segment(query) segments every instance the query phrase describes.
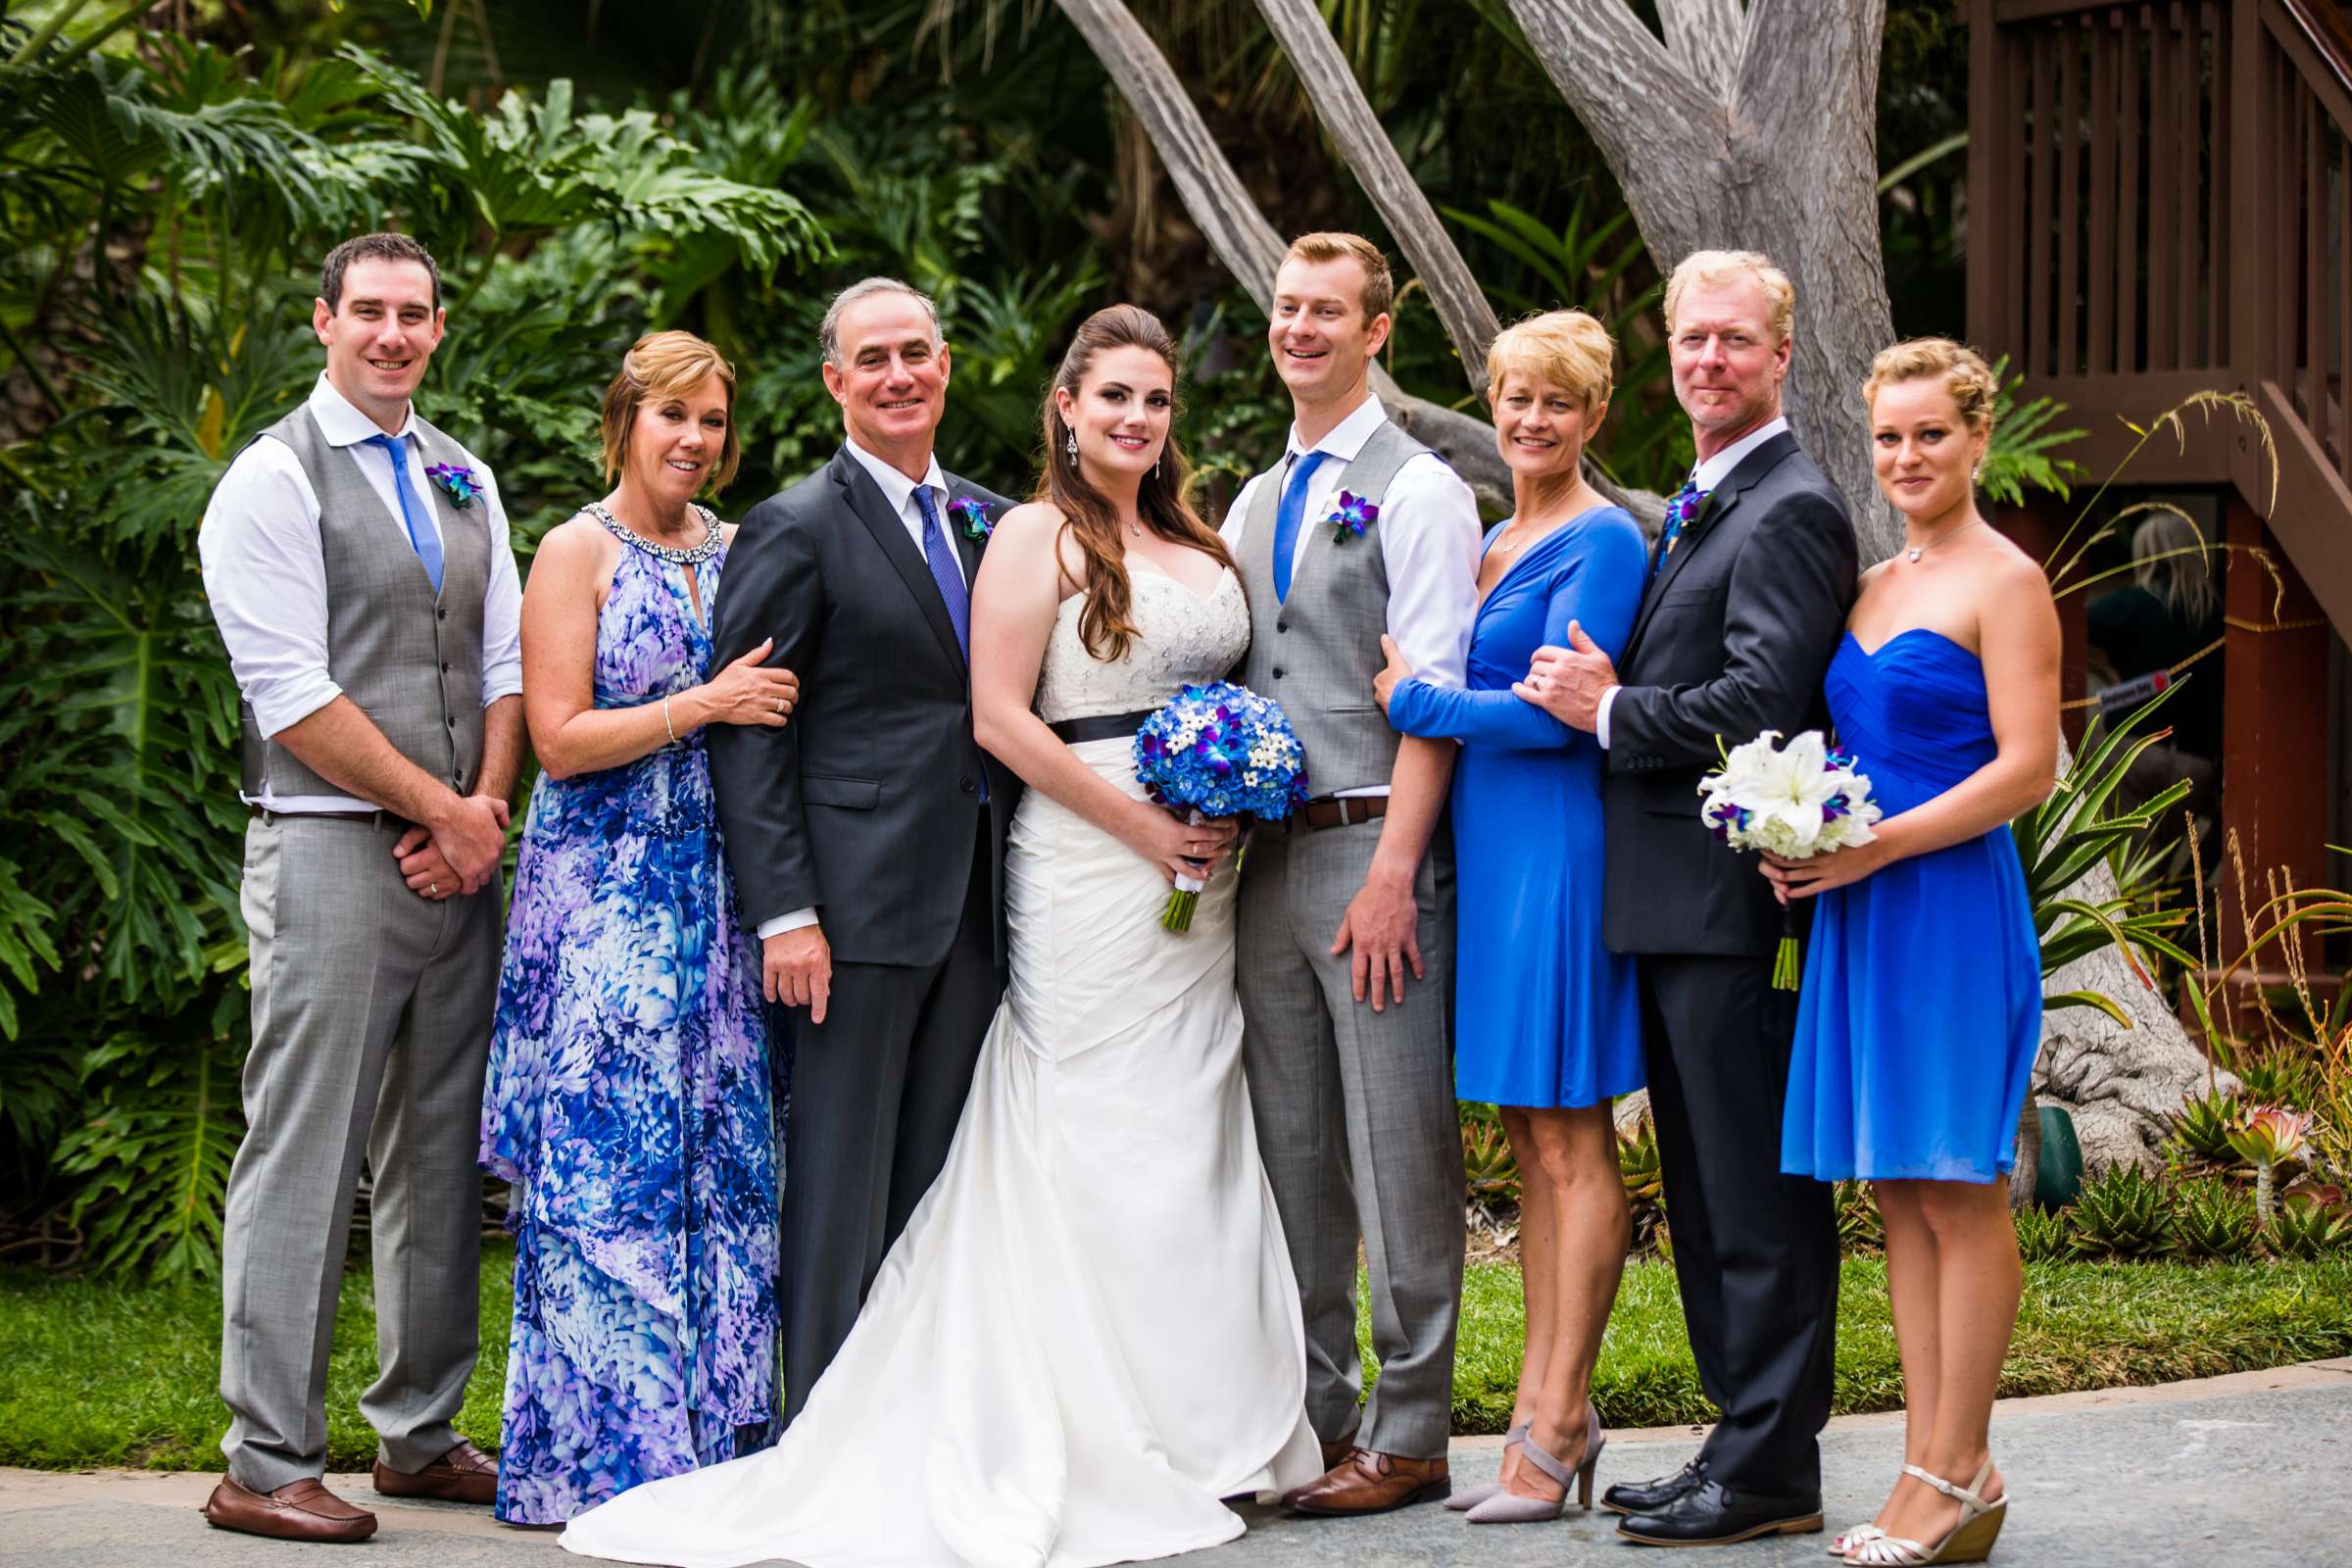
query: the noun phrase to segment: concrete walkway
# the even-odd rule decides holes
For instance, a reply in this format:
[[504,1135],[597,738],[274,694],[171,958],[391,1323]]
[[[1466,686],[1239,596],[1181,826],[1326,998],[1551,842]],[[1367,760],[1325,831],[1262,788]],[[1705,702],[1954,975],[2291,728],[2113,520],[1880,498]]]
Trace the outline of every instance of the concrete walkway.
[[[2316,1568],[2352,1562],[2352,1358],[2162,1387],[2006,1401],[1995,1412],[1993,1442],[2015,1501],[1995,1560],[2016,1567],[2087,1568],[2127,1562],[2137,1568]],[[200,1568],[213,1564],[339,1562],[343,1568],[463,1568],[566,1564],[551,1533],[506,1529],[476,1509],[377,1498],[364,1477],[329,1477],[338,1493],[380,1513],[380,1534],[361,1548],[292,1546],[209,1529],[195,1511],[217,1479],[211,1475],[126,1472],[61,1474],[0,1469],[0,1565],[57,1568]],[[1475,1528],[1432,1505],[1362,1521],[1313,1521],[1249,1507],[1247,1537],[1183,1561],[1205,1568],[1303,1568],[1314,1564],[1390,1565],[1682,1564],[1617,1540],[1611,1516],[1598,1511],[1541,1526]],[[1900,1415],[1839,1418],[1825,1436],[1825,1498],[1833,1530],[1872,1512],[1900,1462]],[[1697,1428],[1614,1433],[1600,1466],[1602,1482],[1670,1472],[1695,1448]],[[1724,1549],[1725,1568],[1824,1564],[1825,1537],[1807,1536]],[[1499,1461],[1499,1440],[1471,1438],[1452,1448],[1457,1483],[1491,1479]]]

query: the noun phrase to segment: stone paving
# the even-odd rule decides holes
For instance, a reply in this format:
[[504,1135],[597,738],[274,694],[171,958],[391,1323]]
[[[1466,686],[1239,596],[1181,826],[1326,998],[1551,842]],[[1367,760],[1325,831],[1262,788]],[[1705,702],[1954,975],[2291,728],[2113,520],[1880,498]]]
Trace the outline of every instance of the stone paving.
[[[2131,1564],[2137,1568],[2344,1568],[2352,1563],[2352,1358],[2185,1384],[2003,1402],[1994,1417],[1994,1445],[2015,1500],[1994,1560],[2016,1568]],[[217,1478],[196,1474],[119,1472],[64,1474],[0,1469],[0,1563],[13,1568],[205,1568],[217,1564],[301,1565],[333,1559],[347,1568],[554,1568],[564,1561],[551,1532],[509,1530],[476,1509],[377,1498],[364,1477],[329,1477],[340,1494],[380,1513],[378,1537],[358,1547],[294,1546],[209,1529],[195,1511]],[[1473,1565],[1477,1568],[1683,1562],[1620,1541],[1602,1511],[1543,1525],[1479,1528],[1431,1505],[1364,1521],[1306,1520],[1252,1506],[1244,1539],[1182,1560],[1205,1568],[1309,1568],[1313,1565]],[[1900,1415],[1840,1418],[1824,1437],[1825,1499],[1832,1529],[1869,1514],[1900,1461]],[[1614,1433],[1600,1463],[1601,1482],[1671,1471],[1695,1447],[1696,1428]],[[1772,1568],[1824,1562],[1825,1536],[1806,1536],[1721,1549],[1723,1568]],[[1499,1462],[1498,1439],[1465,1439],[1453,1446],[1453,1475],[1463,1484],[1491,1478]]]

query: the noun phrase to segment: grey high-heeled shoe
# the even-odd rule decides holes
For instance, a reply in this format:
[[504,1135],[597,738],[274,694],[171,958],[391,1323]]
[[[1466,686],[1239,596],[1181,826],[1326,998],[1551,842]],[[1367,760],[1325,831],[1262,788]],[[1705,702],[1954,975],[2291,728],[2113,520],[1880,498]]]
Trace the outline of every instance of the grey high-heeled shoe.
[[[1456,1491],[1445,1499],[1443,1506],[1451,1511],[1467,1511],[1503,1490],[1498,1480]],[[1528,1438],[1531,1428],[1529,1423],[1521,1422],[1508,1427],[1502,1449],[1505,1463],[1511,1449],[1523,1444]]]
[[1563,1494],[1557,1499],[1526,1497],[1501,1489],[1473,1508],[1467,1517],[1472,1524],[1500,1524],[1556,1520],[1565,1510],[1573,1477],[1581,1508],[1591,1510],[1596,1461],[1605,1445],[1596,1411],[1589,1401],[1585,1453],[1577,1469],[1571,1473],[1563,1462],[1528,1437],[1521,1446],[1522,1462],[1532,1463],[1561,1486]]

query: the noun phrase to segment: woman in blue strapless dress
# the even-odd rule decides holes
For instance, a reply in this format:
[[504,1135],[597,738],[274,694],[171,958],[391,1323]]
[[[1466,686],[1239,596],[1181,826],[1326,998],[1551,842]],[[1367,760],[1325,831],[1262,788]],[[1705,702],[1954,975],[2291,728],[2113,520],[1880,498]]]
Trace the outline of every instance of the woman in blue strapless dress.
[[1583,446],[1606,413],[1613,344],[1599,321],[1580,312],[1555,312],[1516,324],[1495,339],[1487,368],[1500,452],[1513,472],[1516,514],[1488,535],[1468,662],[1468,690],[1442,688],[1413,677],[1393,649],[1375,691],[1399,733],[1460,742],[1450,792],[1456,871],[1456,1081],[1461,1100],[1496,1102],[1522,1180],[1520,1236],[1527,1309],[1526,1346],[1504,1465],[1496,1485],[1458,1491],[1448,1502],[1482,1525],[1557,1517],[1572,1475],[1588,1486],[1598,1435],[1588,1387],[1621,1270],[1631,1225],[1618,1169],[1610,1102],[1645,1082],[1634,960],[1609,953],[1602,940],[1601,753],[1593,740],[1512,694],[1539,646],[1569,644],[1572,622],[1614,658],[1624,650],[1644,586],[1647,548],[1631,514],[1606,503],[1580,476]]
[[1816,898],[1784,1117],[1784,1169],[1791,1174],[1870,1180],[1886,1225],[1888,1285],[1910,1409],[1903,1475],[1875,1520],[1840,1537],[1847,1560],[1886,1565],[1982,1560],[2006,1515],[2006,1490],[1988,1455],[1988,1418],[2023,1282],[2003,1179],[2039,1044],[2041,976],[2037,932],[2009,822],[2048,796],[2057,762],[2060,634],[2051,593],[2038,564],[1984,525],[1969,478],[1989,438],[1995,382],[1978,355],[1943,339],[1905,342],[1880,355],[1868,384],[1878,483],[1906,521],[1906,548],[1868,572],[1825,684],[1839,743],[1854,756],[1885,814],[1874,841],[1799,863],[1769,859],[1763,867],[1785,900]]

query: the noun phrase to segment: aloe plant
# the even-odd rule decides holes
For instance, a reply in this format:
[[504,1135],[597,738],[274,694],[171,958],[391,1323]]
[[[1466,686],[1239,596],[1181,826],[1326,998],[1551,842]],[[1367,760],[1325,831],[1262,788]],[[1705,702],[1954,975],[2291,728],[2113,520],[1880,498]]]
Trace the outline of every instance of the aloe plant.
[[2179,1152],[2202,1161],[2226,1164],[2235,1158],[2230,1137],[2245,1108],[2237,1096],[2226,1093],[2209,1093],[2191,1097],[2172,1119],[2171,1145]]
[[2235,1260],[2249,1255],[2262,1232],[2253,1202],[2246,1193],[2224,1180],[2208,1179],[2182,1184],[2175,1189],[2172,1220],[2179,1250],[2189,1256],[2217,1260]]
[[2352,1217],[2313,1197],[2295,1196],[2283,1202],[2267,1234],[2268,1244],[2277,1256],[2307,1259],[2352,1247]]
[[2171,1246],[2171,1224],[2164,1187],[2133,1165],[2117,1165],[2083,1188],[2071,1212],[2071,1250],[2080,1256],[2130,1259],[2159,1255]]

